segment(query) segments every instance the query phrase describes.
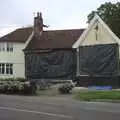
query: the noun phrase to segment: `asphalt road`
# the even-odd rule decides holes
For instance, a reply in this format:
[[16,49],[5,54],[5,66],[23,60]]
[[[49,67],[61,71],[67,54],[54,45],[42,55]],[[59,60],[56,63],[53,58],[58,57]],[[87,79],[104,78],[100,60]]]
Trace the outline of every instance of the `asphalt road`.
[[62,96],[56,97],[42,97],[44,96],[38,97],[18,96],[4,95],[0,95],[0,120],[119,120],[120,118],[120,104],[118,103],[104,103],[86,102],[82,102],[76,101],[72,99],[69,97]]

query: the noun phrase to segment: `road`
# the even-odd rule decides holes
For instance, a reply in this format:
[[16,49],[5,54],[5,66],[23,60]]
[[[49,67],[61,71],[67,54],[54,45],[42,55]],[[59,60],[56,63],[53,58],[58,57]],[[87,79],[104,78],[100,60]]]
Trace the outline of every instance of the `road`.
[[45,97],[41,96],[37,97],[23,96],[2,95],[0,95],[0,120],[119,120],[120,118],[120,104],[118,103],[108,103],[90,102],[82,102],[73,100],[72,98],[68,96],[68,97],[63,96],[55,97]]

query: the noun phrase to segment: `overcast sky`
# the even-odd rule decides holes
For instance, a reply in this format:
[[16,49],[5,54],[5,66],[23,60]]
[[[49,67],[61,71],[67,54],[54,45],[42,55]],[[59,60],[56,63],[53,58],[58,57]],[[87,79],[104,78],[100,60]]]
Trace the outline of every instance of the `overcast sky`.
[[35,13],[41,11],[43,15],[44,23],[45,24],[50,26],[49,29],[66,29],[85,28],[86,26],[87,16],[92,10],[96,10],[96,8],[100,6],[102,3],[109,2],[117,2],[120,0],[0,0],[0,35],[3,35],[17,28],[27,26],[33,25],[34,12]]

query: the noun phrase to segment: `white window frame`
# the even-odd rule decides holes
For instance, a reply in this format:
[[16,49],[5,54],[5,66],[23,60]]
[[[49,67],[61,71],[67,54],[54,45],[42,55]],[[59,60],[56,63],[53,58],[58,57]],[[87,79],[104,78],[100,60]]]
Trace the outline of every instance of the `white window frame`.
[[13,64],[11,63],[0,63],[0,75],[13,75]]
[[6,63],[5,66],[5,68],[6,66],[5,71],[7,75],[12,75],[13,73],[13,64],[9,63]]

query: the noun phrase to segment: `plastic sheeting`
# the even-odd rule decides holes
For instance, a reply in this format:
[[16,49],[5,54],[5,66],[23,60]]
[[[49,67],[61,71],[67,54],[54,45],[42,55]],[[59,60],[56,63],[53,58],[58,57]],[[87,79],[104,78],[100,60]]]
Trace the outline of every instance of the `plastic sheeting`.
[[97,76],[99,77],[93,76],[79,76],[78,78],[77,85],[80,86],[88,87],[89,86],[113,86],[111,87],[116,88],[120,87],[120,77],[118,76],[112,76],[108,75],[110,76]]
[[79,49],[80,53],[79,51],[79,74],[85,76],[83,75],[88,76],[102,76],[117,75],[119,72],[119,53],[118,44],[103,44],[105,45],[100,45],[84,46],[80,46]]
[[71,79],[75,76],[76,72],[76,52],[71,50],[53,50],[55,51],[44,53],[26,53],[25,56],[26,72],[26,76],[27,78],[36,79]]

